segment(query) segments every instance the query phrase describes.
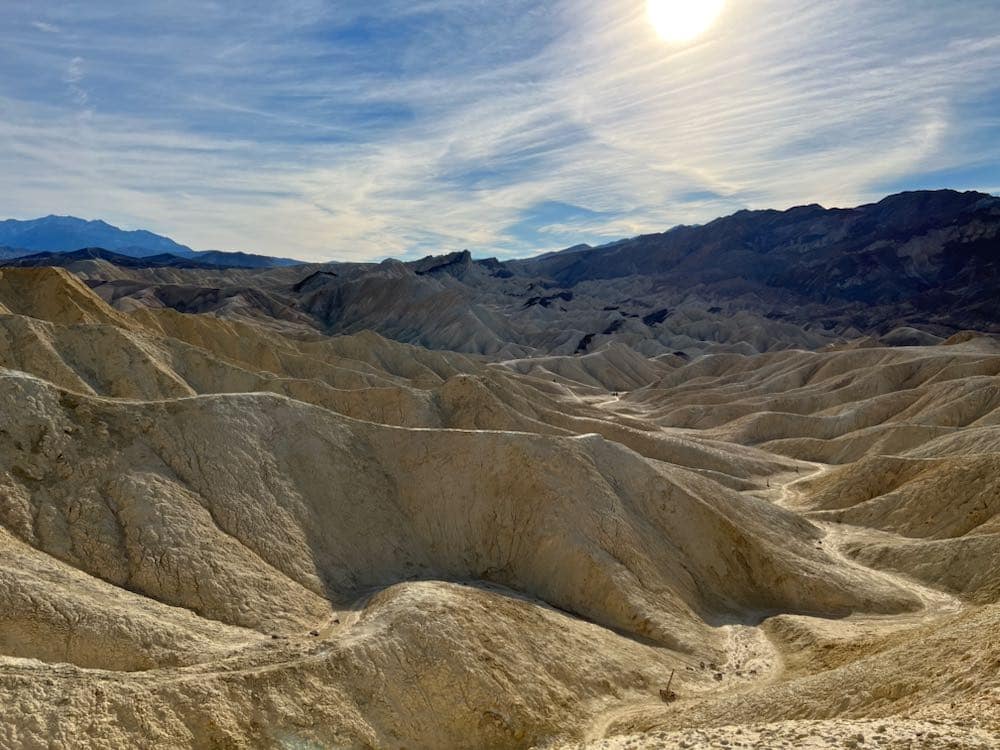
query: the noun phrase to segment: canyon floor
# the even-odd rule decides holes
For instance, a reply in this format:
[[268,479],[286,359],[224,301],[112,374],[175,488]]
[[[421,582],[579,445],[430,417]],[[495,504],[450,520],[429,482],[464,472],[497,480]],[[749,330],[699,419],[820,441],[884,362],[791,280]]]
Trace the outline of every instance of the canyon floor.
[[332,335],[135,303],[113,306],[67,270],[6,267],[0,277],[0,748],[654,748],[761,747],[1000,748],[1000,339],[971,331],[903,347],[869,337],[759,353],[705,350],[694,356],[650,353],[611,340],[581,355],[434,351],[366,332]]

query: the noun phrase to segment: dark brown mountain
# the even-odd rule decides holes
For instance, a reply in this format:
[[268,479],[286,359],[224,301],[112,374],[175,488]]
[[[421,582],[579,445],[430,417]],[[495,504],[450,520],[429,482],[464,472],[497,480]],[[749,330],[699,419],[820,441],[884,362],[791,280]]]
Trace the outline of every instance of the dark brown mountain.
[[509,263],[510,267],[527,275],[549,277],[567,288],[587,280],[670,274],[676,284],[725,284],[736,278],[773,288],[786,289],[821,303],[852,301],[881,304],[929,294],[925,304],[931,308],[941,293],[956,292],[978,284],[995,282],[1000,248],[1000,198],[980,193],[943,190],[895,194],[877,203],[850,209],[825,209],[815,204],[782,211],[742,211],[702,226],[681,226],[664,233],[637,237],[597,248]]

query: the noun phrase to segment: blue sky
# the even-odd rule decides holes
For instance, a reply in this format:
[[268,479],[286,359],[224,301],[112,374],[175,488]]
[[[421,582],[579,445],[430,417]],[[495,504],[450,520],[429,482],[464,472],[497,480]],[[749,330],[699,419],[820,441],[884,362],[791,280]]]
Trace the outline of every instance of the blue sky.
[[690,45],[668,45],[653,33],[643,0],[433,0],[166,2],[4,0],[0,16],[0,217],[28,218],[55,213],[107,220],[125,228],[149,228],[197,248],[240,249],[312,259],[354,260],[418,256],[470,247],[476,255],[520,256],[705,221],[741,208],[785,207],[796,204],[852,205],[907,188],[949,187],[1000,192],[1000,2],[996,0],[728,0],[718,23]]

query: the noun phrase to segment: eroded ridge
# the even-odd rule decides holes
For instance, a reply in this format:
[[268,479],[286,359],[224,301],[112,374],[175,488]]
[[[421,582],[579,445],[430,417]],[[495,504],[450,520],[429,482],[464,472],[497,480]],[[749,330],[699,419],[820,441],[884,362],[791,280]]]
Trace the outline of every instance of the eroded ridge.
[[971,335],[931,344],[648,359],[630,348],[612,347],[581,357],[487,357],[433,351],[365,334],[295,337],[257,323],[158,309],[115,310],[64,270],[3,269],[0,290],[0,696],[0,746],[7,747],[546,747],[838,746],[854,744],[992,747],[1000,727],[1000,472],[1000,349],[991,337]]

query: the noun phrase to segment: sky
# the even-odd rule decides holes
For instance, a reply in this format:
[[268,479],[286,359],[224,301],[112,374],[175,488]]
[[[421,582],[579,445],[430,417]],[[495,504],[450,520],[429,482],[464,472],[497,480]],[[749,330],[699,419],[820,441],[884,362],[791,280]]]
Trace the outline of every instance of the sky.
[[522,257],[585,242],[595,244],[686,223],[701,223],[742,208],[781,208],[808,203],[849,207],[902,190],[946,187],[1000,193],[1000,0],[728,0],[713,27],[687,44],[667,43],[654,32],[644,0],[230,0],[135,0],[4,0],[0,5],[0,219],[68,214],[157,232],[198,249],[244,250],[311,260],[410,258],[468,248],[478,257]]

